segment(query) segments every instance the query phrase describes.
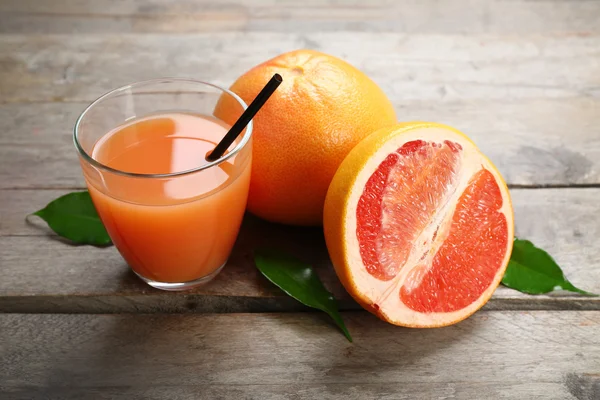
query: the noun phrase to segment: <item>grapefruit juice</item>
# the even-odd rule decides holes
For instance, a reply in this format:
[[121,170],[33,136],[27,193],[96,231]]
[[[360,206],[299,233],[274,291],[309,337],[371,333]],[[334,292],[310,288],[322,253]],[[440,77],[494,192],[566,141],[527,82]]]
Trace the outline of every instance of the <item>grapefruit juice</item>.
[[190,282],[206,281],[215,276],[226,262],[234,244],[244,213],[249,187],[251,160],[251,151],[239,152],[210,165],[205,158],[226,133],[230,126],[213,117],[186,113],[165,113],[132,120],[110,131],[100,138],[93,147],[91,157],[100,164],[120,173],[94,174],[95,169],[82,162],[84,173],[92,199],[100,217],[116,247],[132,269],[149,284],[165,289],[188,288]]

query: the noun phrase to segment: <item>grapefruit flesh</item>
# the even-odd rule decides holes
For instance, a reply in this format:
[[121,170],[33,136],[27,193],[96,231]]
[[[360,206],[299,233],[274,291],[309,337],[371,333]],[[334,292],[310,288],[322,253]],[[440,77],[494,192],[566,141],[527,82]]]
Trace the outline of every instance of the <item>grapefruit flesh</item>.
[[450,128],[437,124],[413,123],[390,129],[382,129],[363,141],[349,155],[336,174],[326,200],[324,222],[326,240],[337,273],[346,288],[360,304],[383,319],[398,325],[425,327],[449,325],[465,318],[485,304],[501,280],[510,255],[514,229],[511,203],[507,188],[495,167],[465,136]]

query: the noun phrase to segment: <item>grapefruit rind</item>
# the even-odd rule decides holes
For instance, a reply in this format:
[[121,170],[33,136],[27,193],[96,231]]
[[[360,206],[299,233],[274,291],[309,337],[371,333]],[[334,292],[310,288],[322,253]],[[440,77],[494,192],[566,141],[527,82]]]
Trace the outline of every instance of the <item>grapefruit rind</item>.
[[[450,325],[466,318],[483,306],[491,296],[501,280],[509,260],[512,248],[514,229],[512,205],[507,186],[496,168],[477,148],[473,142],[460,132],[452,128],[441,124],[422,122],[411,122],[397,125],[395,129],[385,128],[375,132],[359,143],[347,156],[336,173],[327,193],[324,211],[324,231],[328,249],[336,272],[343,285],[359,304],[382,319],[396,325],[412,327],[437,327]],[[357,233],[356,208],[360,197],[369,178],[389,154],[394,152],[406,143],[415,140],[422,140],[442,143],[447,140],[457,143],[462,147],[461,173],[460,180],[455,196],[460,196],[475,173],[483,168],[487,169],[493,175],[502,195],[502,206],[499,211],[506,216],[508,230],[507,234],[508,240],[504,258],[491,284],[477,299],[462,309],[450,312],[434,312],[424,313],[412,310],[402,303],[398,291],[412,268],[404,268],[390,281],[381,281],[367,272],[360,254]],[[408,259],[406,267],[416,265],[416,261]],[[415,257],[420,252],[413,252]]]
[[[385,126],[393,126],[397,120],[393,104],[379,86],[365,74],[342,59],[315,50],[301,49],[281,54],[254,67],[238,78],[229,89],[249,104],[274,74],[278,73],[284,78],[282,83],[253,119],[253,160],[247,208],[250,213],[271,222],[303,226],[321,226],[323,207],[328,187],[339,165],[350,150],[371,132]],[[215,109],[214,115],[232,126],[240,115],[239,104],[230,96],[222,96]]]

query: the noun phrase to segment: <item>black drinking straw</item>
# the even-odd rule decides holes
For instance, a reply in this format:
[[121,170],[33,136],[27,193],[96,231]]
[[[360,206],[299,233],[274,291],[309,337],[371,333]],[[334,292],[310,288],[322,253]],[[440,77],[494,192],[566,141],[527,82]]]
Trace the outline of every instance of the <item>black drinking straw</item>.
[[207,161],[214,161],[220,158],[239,135],[247,125],[278,87],[282,82],[282,78],[279,74],[275,74],[269,81],[248,107],[242,114],[223,138],[216,146],[213,151],[206,156]]

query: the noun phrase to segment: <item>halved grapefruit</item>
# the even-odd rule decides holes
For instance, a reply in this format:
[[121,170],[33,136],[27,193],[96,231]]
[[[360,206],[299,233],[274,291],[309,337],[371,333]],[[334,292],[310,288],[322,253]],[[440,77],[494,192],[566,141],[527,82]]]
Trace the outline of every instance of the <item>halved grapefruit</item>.
[[410,122],[379,130],[360,142],[342,162],[328,190],[324,211],[324,231],[328,249],[338,276],[348,292],[365,308],[384,320],[397,325],[413,327],[436,327],[450,325],[468,317],[485,304],[501,281],[511,253],[514,233],[513,213],[509,192],[498,170],[465,135],[450,127],[434,123]]

